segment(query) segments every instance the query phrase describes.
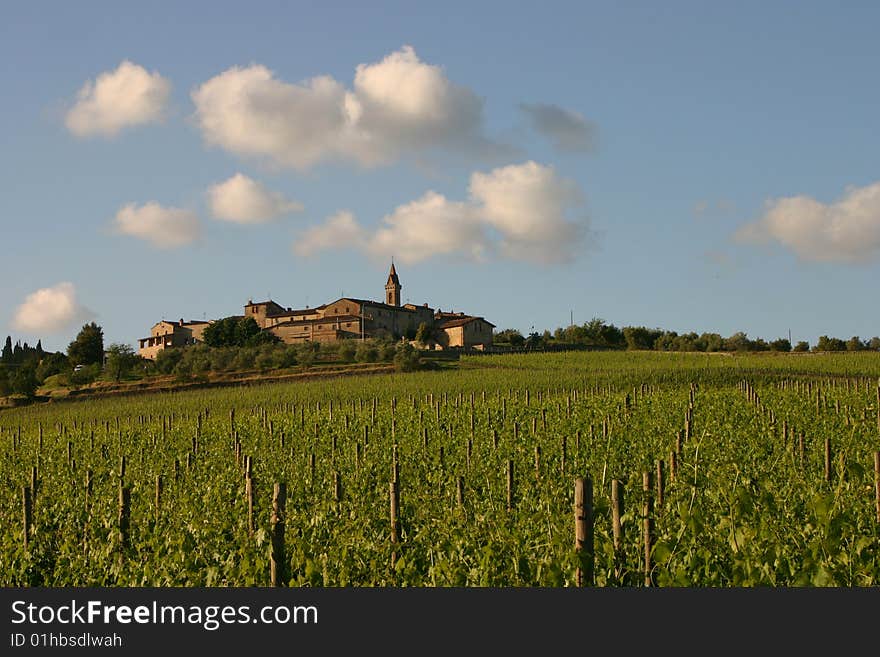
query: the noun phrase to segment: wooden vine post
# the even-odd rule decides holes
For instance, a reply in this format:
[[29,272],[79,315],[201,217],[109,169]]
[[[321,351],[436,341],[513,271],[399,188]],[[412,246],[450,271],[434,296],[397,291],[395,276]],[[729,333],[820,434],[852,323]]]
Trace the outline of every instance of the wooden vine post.
[[399,498],[398,483],[393,480],[389,483],[390,513],[390,524],[391,532],[390,537],[392,545],[392,549],[391,564],[393,568],[396,562],[397,556],[397,546],[399,543],[399,527],[398,523],[399,503]]
[[32,505],[31,488],[26,486],[22,487],[22,506],[23,514],[22,518],[23,522],[23,544],[25,549],[27,549],[29,545],[29,539],[31,531],[32,521]]
[[664,470],[664,461],[661,459],[656,462],[656,505],[659,510],[663,507],[664,499],[664,487],[665,483]]
[[623,536],[622,521],[625,507],[624,502],[624,488],[622,482],[617,479],[612,479],[611,486],[612,523],[615,578],[618,583],[624,584],[624,574],[625,552]]
[[253,536],[255,530],[254,515],[254,494],[255,496],[252,474],[252,464],[251,457],[247,456],[246,459],[246,466],[245,491],[247,502],[248,512],[248,516],[247,520],[248,524],[248,532],[249,536]]
[[826,438],[824,442],[824,480],[830,484],[832,475],[832,452],[830,438]]
[[578,560],[578,567],[576,573],[576,583],[577,587],[592,586],[594,582],[594,529],[593,506],[593,484],[589,477],[575,479],[575,498],[574,505],[575,527],[575,548]]
[[270,573],[271,586],[276,587],[284,586],[286,582],[286,565],[284,536],[285,528],[286,498],[286,483],[275,483],[273,489],[271,528],[271,540]]
[[507,510],[510,511],[514,508],[514,464],[513,460],[508,460],[507,475]]

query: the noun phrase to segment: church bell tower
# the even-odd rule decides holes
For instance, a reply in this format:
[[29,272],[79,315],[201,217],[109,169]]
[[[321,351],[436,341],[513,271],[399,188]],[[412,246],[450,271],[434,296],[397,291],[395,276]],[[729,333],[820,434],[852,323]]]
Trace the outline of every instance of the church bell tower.
[[400,294],[402,287],[395,269],[393,261],[392,262],[388,278],[385,287],[385,304],[400,307]]

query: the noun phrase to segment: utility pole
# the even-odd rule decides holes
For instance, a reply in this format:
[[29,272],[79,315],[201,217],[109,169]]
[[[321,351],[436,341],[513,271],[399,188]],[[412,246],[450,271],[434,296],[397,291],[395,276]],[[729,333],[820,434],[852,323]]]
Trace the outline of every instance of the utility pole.
[[572,326],[574,325],[573,320],[573,310],[570,310],[570,325],[568,326]]

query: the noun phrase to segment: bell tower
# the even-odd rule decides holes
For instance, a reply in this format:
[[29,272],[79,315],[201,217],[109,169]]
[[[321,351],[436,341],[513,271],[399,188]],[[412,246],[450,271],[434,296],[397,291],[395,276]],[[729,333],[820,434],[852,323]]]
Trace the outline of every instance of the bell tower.
[[402,288],[392,260],[390,271],[385,287],[385,304],[400,307],[400,293]]

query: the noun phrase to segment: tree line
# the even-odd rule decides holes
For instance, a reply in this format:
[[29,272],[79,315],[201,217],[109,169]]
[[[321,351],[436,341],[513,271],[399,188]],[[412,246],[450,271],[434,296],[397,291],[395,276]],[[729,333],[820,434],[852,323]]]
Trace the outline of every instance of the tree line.
[[880,350],[880,336],[864,340],[856,335],[846,340],[822,335],[812,347],[808,341],[799,341],[793,345],[788,338],[783,337],[767,341],[762,338],[750,339],[745,332],[736,332],[726,338],[717,333],[685,333],[641,326],[618,327],[600,318],[594,318],[584,324],[557,328],[552,332],[546,330],[542,333],[532,332],[525,336],[517,329],[504,329],[494,334],[494,343],[500,346],[509,346],[514,348],[539,349],[550,346],[572,345],[614,349],[703,352],[738,352],[761,351],[792,352],[849,351]]
[[[162,350],[154,361],[143,359],[128,344],[114,343],[105,349],[102,328],[93,322],[84,325],[64,352],[46,352],[39,340],[34,347],[7,336],[0,357],[0,396],[16,394],[32,397],[40,386],[49,384],[54,376],[59,385],[86,385],[101,377],[117,382],[126,377],[174,374],[181,379],[228,371],[256,369],[262,371],[300,366],[309,367],[317,361],[342,362],[390,362],[399,370],[408,371],[424,366],[425,362],[407,340],[386,339],[350,340],[324,344],[309,342],[297,345],[285,345],[272,332],[260,330],[253,318],[229,317],[216,321],[204,329],[203,344]],[[803,340],[793,345],[786,337],[769,340],[749,338],[743,331],[724,337],[717,333],[684,333],[642,326],[618,327],[600,318],[593,318],[588,322],[524,335],[514,328],[495,332],[494,343],[501,347],[536,350],[572,346],[613,349],[702,352],[738,352],[771,351],[779,352],[880,351],[880,336],[864,340],[855,335],[847,340],[822,334],[814,346]],[[423,324],[404,337],[424,346],[430,342],[430,328]]]
[[14,394],[32,397],[38,388],[53,377],[63,377],[62,384],[83,385],[90,383],[103,373],[118,381],[134,368],[141,359],[128,344],[112,343],[105,351],[102,327],[93,322],[84,325],[64,352],[47,352],[43,350],[40,340],[34,348],[17,342],[13,347],[11,336],[7,336],[0,358],[0,396]]
[[80,386],[90,384],[100,378],[117,382],[126,378],[173,374],[180,380],[202,377],[210,373],[250,370],[266,371],[294,367],[307,368],[319,362],[391,363],[398,371],[411,371],[424,365],[419,353],[409,343],[391,338],[356,341],[349,340],[324,344],[309,342],[296,345],[285,344],[271,332],[261,330],[252,318],[229,317],[216,321],[204,329],[203,344],[164,349],[158,353],[155,361],[142,358],[130,345],[116,343],[104,348],[103,328],[93,322],[84,325],[65,352],[44,352],[40,342],[34,347],[18,342],[13,345],[11,336],[6,337],[6,345],[0,354],[0,397],[12,394],[33,397],[39,388],[50,384],[60,386]]

